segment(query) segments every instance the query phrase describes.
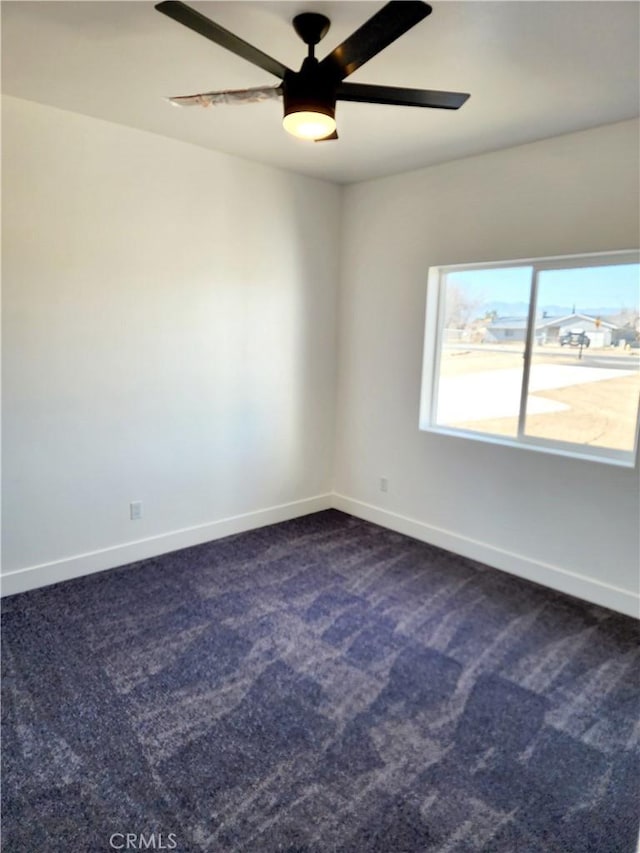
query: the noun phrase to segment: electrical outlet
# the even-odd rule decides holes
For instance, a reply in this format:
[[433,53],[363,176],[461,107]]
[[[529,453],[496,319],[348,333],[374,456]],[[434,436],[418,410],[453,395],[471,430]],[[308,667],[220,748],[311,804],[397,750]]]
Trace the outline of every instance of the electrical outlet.
[[388,480],[386,477],[382,477],[381,479],[380,477],[380,491],[385,492],[389,491],[388,490]]
[[142,518],[142,501],[134,501],[130,503],[130,520],[138,520]]

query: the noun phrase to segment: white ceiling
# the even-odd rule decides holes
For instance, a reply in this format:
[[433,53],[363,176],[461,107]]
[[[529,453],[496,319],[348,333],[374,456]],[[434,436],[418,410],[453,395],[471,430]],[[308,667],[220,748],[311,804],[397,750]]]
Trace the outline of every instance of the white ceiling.
[[[531,2],[433,2],[433,13],[351,76],[350,81],[467,92],[472,96],[459,112],[342,102],[338,106],[339,141],[316,144],[293,139],[282,128],[280,102],[208,108],[176,108],[163,99],[167,96],[278,83],[273,77],[155,11],[151,2],[56,2],[2,2],[2,89],[7,94],[131,126],[294,171],[342,183],[390,174],[637,116],[640,104],[640,4],[633,2],[538,0]],[[291,28],[292,17],[302,11],[319,11],[331,18],[332,27],[316,53],[321,58],[380,8],[383,2],[303,2],[193,2],[189,5],[296,70],[307,50]]]

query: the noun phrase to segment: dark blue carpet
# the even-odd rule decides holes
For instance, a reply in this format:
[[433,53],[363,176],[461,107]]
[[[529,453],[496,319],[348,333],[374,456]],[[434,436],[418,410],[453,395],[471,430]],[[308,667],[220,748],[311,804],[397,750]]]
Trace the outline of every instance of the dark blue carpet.
[[334,511],[329,511],[3,600],[2,630],[3,848],[4,853],[63,853],[123,849],[311,853],[634,853],[638,834],[639,770],[639,653],[636,621],[545,589]]

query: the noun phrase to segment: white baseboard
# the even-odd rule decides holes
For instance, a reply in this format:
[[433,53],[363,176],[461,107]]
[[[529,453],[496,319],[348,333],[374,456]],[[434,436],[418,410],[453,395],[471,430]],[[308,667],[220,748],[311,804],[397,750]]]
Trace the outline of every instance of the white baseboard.
[[194,527],[179,530],[136,541],[43,564],[28,567],[0,575],[1,595],[6,596],[131,563],[213,540],[332,508],[333,500],[331,493],[309,498],[215,521]]
[[634,592],[615,587],[588,577],[511,552],[339,494],[328,493],[302,500],[276,506],[108,548],[18,570],[0,575],[0,594],[6,596],[135,562],[238,533],[333,508],[525,579],[637,618],[640,614],[640,596]]
[[637,618],[640,616],[640,596],[636,593],[609,585],[600,581],[522,556],[479,541],[470,539],[450,531],[431,526],[420,521],[338,494],[333,494],[333,507],[344,512],[490,566],[550,588]]

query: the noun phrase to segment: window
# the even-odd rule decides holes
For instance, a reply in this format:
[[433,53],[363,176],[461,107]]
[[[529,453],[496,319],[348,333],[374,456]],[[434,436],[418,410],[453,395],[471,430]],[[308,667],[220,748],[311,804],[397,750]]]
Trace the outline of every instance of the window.
[[633,466],[637,450],[640,389],[640,252],[628,252],[432,268],[429,273],[420,425],[422,429]]

